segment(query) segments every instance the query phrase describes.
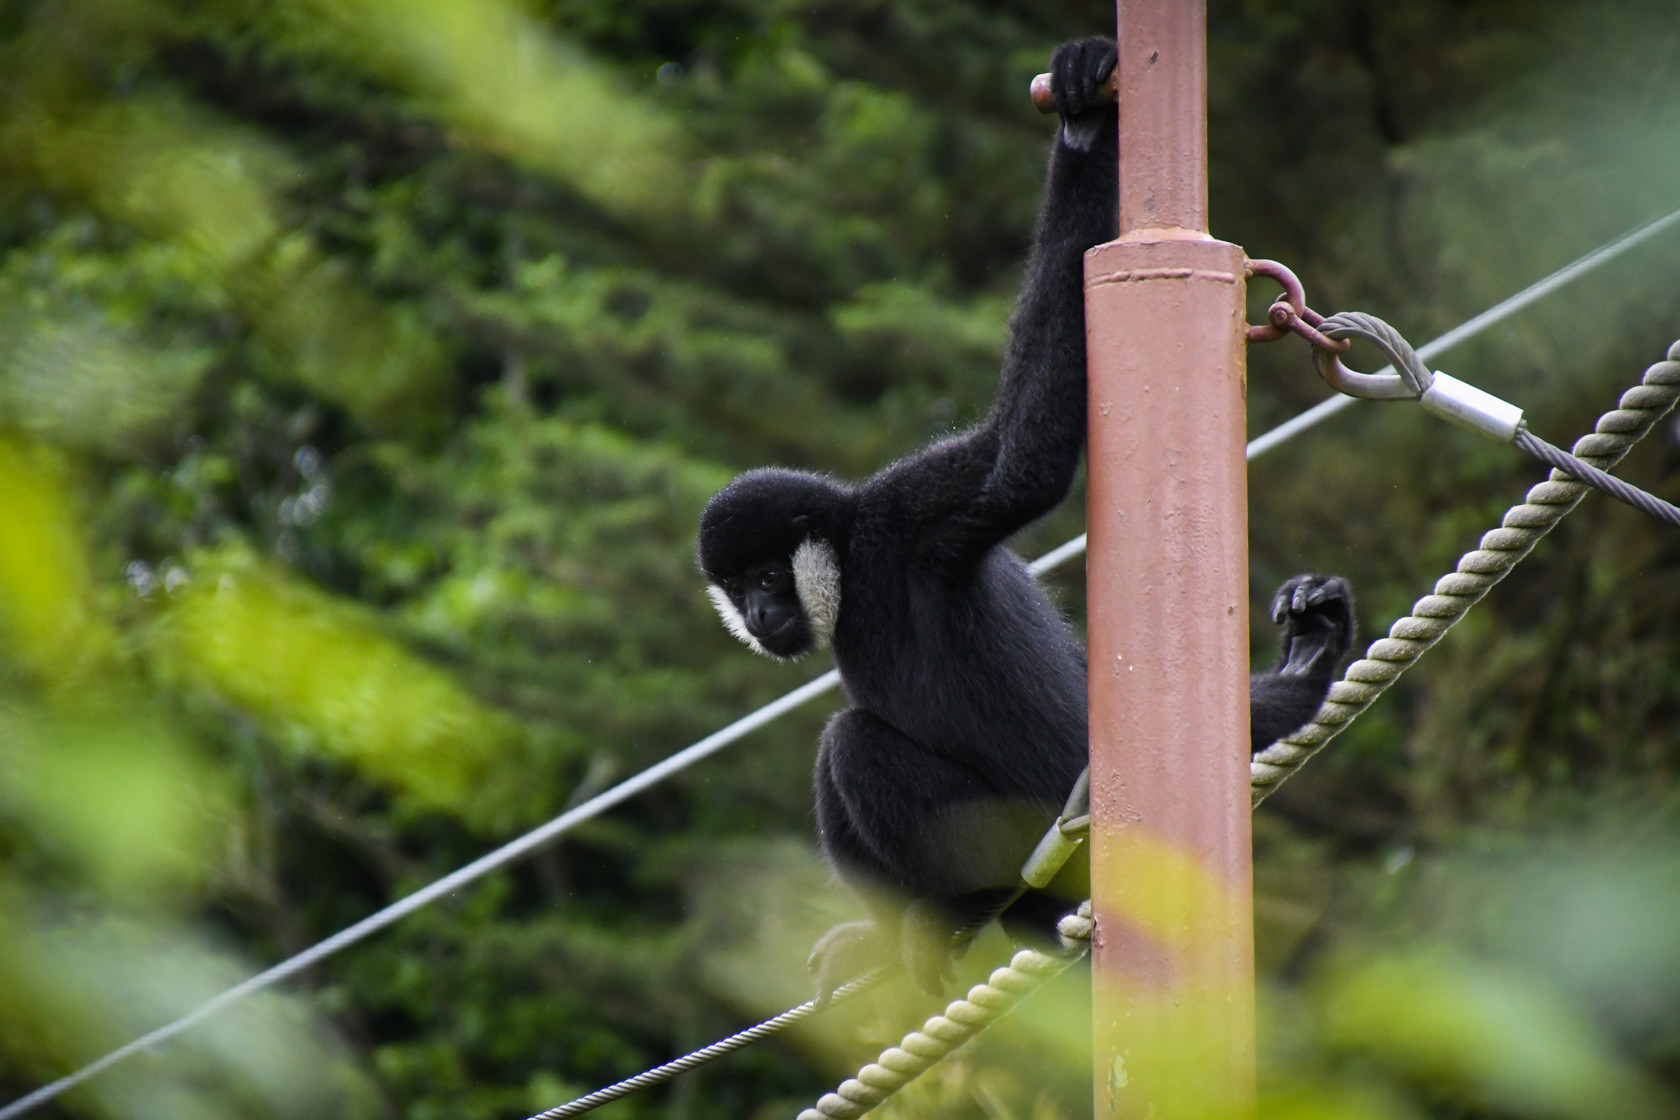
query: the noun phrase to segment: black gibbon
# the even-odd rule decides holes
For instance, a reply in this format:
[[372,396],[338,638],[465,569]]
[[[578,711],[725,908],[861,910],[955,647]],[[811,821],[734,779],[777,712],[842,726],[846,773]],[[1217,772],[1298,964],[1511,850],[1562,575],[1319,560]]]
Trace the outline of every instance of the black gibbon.
[[[1113,42],[1084,39],[1058,48],[1050,71],[1062,126],[1050,156],[1041,207],[993,407],[981,426],[898,460],[860,484],[784,469],[756,469],[737,478],[711,499],[701,517],[697,557],[725,626],[756,652],[785,660],[831,645],[850,706],[828,723],[817,753],[814,784],[820,845],[837,874],[862,896],[874,920],[843,924],[819,940],[810,960],[821,998],[865,967],[896,960],[928,991],[938,993],[948,972],[951,937],[1010,899],[1022,863],[1060,808],[1087,760],[1087,666],[1083,645],[1003,541],[1062,501],[1071,486],[1086,433],[1086,370],[1082,254],[1116,234],[1116,109],[1097,98],[1116,61]],[[1252,677],[1252,747],[1257,750],[1303,724],[1317,709],[1354,634],[1351,592],[1343,579],[1308,575],[1286,581],[1273,601],[1284,650],[1276,669]],[[1065,880],[1010,904],[1002,919],[1015,937],[1044,934],[1082,888]]]

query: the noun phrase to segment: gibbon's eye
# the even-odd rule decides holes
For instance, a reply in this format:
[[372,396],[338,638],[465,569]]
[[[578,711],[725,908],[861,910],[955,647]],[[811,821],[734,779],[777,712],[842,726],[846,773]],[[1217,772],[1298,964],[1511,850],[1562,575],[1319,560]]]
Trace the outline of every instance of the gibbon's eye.
[[722,586],[725,592],[732,600],[738,602],[744,597],[744,584],[739,578],[724,580]]
[[766,569],[758,574],[755,581],[759,589],[768,592],[772,592],[778,589],[783,583],[785,574],[780,568],[772,567]]

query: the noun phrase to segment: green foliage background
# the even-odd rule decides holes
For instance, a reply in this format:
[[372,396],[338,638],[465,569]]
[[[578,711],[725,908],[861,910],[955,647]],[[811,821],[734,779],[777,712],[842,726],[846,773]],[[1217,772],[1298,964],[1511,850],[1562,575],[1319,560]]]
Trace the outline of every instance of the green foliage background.
[[[979,415],[988,401],[1051,127],[1023,96],[1055,41],[1112,27],[1112,6],[1077,2],[685,0],[78,0],[11,0],[0,16],[0,1099],[20,1096],[631,774],[816,672],[750,658],[711,619],[690,555],[699,505],[735,470],[774,461],[856,475]],[[1275,1117],[1661,1116],[1680,1092],[1680,589],[1673,533],[1593,498],[1399,687],[1256,817],[1259,952],[1268,993],[1264,1110]],[[787,718],[532,857],[48,1107],[42,1115],[522,1117],[692,1047],[805,996],[802,959],[814,933],[844,910],[813,852],[806,784],[820,710]],[[1214,232],[1297,269],[1318,309],[1370,309],[1421,343],[1680,198],[1680,14],[1670,1],[1210,0]],[[1522,459],[1403,407],[1368,405],[1258,461],[1250,474],[1254,599],[1303,568],[1353,577],[1367,634],[1385,629],[1538,475]],[[1680,334],[1680,253],[1669,235],[1441,360],[1445,369],[1523,404],[1538,432],[1568,442]],[[1078,973],[891,1106],[897,1116],[1052,1117],[1089,1111],[1088,1005]],[[909,996],[883,999],[613,1109],[619,1118],[789,1115],[929,1011]],[[1251,355],[1251,428],[1257,433],[1323,397],[1302,347],[1286,341]],[[1622,473],[1680,501],[1680,440],[1671,426],[1636,451]],[[1031,555],[1079,531],[1077,499],[1018,542]],[[1078,572],[1054,580],[1070,616],[1083,615]]]

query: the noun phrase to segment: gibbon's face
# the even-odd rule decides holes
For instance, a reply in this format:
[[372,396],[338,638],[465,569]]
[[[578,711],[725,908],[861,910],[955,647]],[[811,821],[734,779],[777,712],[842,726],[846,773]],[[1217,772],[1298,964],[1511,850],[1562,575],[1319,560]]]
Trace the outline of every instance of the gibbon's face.
[[712,580],[707,590],[727,629],[755,652],[781,660],[792,660],[828,645],[839,610],[839,571],[833,548],[826,542],[807,537],[788,559],[765,560],[747,566],[738,574]]
[[850,494],[844,486],[822,476],[774,467],[744,472],[711,498],[702,512],[696,558],[710,585],[707,590],[727,629],[756,653],[788,661],[825,646],[833,634],[840,607],[841,578],[836,541],[843,541]]

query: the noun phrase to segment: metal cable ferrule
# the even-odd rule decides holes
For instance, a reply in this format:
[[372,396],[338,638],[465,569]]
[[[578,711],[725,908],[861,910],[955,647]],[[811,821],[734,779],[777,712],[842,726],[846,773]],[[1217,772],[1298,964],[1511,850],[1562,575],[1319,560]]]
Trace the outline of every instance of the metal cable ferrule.
[[1403,336],[1386,322],[1363,312],[1343,312],[1323,318],[1317,329],[1332,340],[1359,338],[1380,348],[1399,373],[1364,374],[1346,369],[1337,353],[1316,346],[1313,351],[1321,376],[1342,393],[1366,399],[1417,399],[1425,410],[1463,428],[1519,448],[1563,474],[1680,529],[1680,508],[1617,478],[1544,440],[1529,430],[1521,408],[1445,373],[1429,370]]

